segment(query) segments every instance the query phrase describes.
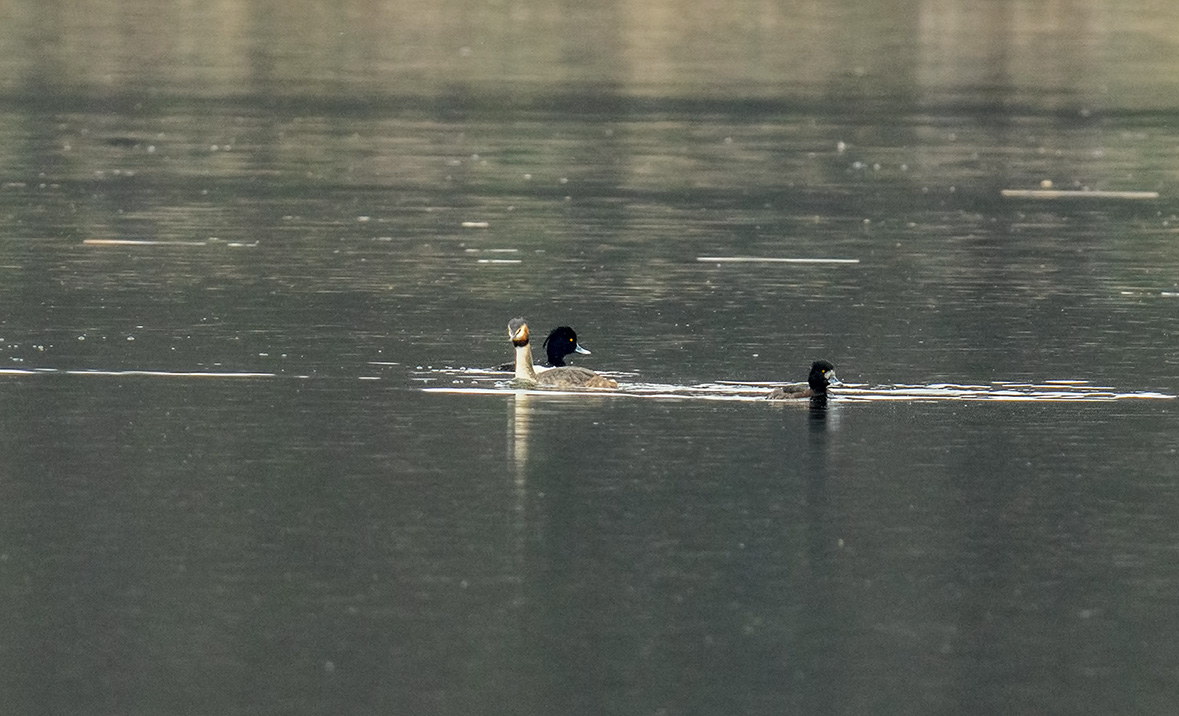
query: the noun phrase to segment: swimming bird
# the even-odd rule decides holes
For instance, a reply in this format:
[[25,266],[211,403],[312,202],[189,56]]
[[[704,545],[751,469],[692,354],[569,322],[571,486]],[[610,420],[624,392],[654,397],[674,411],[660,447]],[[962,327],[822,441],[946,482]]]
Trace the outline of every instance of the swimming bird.
[[812,364],[807,384],[795,384],[774,389],[766,398],[770,400],[801,399],[809,398],[813,399],[826,398],[828,386],[839,382],[834,372],[834,366],[826,360],[817,360]]
[[529,328],[524,318],[513,318],[508,325],[508,335],[515,347],[514,382],[528,386],[567,388],[617,388],[617,382],[587,369],[577,366],[559,366],[537,373],[532,363]]
[[558,367],[566,365],[564,361],[565,356],[575,353],[590,355],[591,351],[581,346],[578,341],[576,332],[570,326],[559,326],[551,331],[543,343],[547,359],[546,365],[550,367]]
[[[543,344],[546,354],[546,362],[541,365],[534,365],[534,369],[538,374],[554,367],[566,366],[564,357],[575,353],[590,355],[590,351],[579,344],[576,332],[570,326],[560,326],[553,329],[546,338]],[[497,366],[497,370],[506,371],[513,371],[515,366],[514,361]]]
[[[558,326],[549,332],[544,344],[545,348],[545,363],[533,364],[532,368],[537,373],[543,373],[550,368],[565,366],[565,356],[577,353],[592,355],[588,349],[582,347],[578,340],[578,332],[567,326]],[[502,363],[495,367],[496,370],[515,370],[515,361],[507,363]]]

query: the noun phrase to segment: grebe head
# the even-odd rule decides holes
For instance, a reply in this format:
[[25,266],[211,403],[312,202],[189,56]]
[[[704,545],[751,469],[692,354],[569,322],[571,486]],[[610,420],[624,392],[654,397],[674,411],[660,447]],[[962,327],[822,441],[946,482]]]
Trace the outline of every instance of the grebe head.
[[524,318],[518,317],[510,320],[508,327],[508,335],[514,346],[521,347],[528,345],[530,335],[528,326]]

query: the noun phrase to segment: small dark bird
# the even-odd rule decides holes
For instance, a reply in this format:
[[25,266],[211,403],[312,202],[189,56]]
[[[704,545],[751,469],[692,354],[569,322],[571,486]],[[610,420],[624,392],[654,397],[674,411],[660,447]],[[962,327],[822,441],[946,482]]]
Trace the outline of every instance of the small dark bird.
[[828,386],[839,382],[834,372],[834,366],[826,360],[818,360],[813,363],[806,384],[797,384],[776,388],[766,396],[768,400],[808,399],[826,398]]

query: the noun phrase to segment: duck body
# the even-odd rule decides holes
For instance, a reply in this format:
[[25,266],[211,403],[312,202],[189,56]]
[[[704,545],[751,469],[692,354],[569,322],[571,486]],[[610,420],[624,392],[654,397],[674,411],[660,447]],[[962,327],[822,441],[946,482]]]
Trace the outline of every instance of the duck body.
[[[508,324],[508,334],[515,348],[514,382],[520,385],[553,388],[617,388],[617,382],[582,367],[561,365],[538,373],[533,366],[528,327],[523,318],[514,318]],[[576,345],[575,335],[572,342]]]
[[577,366],[561,366],[549,369],[536,375],[536,384],[540,386],[555,387],[617,388],[618,384],[615,380],[604,377],[588,369]]
[[774,389],[765,397],[770,400],[826,399],[828,386],[839,381],[834,372],[834,366],[826,360],[818,360],[813,363],[806,384],[795,384]]

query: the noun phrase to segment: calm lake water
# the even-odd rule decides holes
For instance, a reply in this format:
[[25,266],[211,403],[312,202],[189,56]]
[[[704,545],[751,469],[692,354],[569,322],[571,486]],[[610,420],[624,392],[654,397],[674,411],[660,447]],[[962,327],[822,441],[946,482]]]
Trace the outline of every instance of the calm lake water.
[[[1179,399],[1179,253],[1179,9],[1164,2],[720,3],[223,2],[195,5],[103,0],[81,12],[56,3],[0,2],[0,698],[15,713],[60,714],[1171,714],[1179,695]],[[593,353],[574,362],[618,375],[622,395],[547,395],[511,390],[482,370],[511,359],[507,320],[526,315],[538,336],[569,323]],[[749,383],[803,380],[812,359],[830,359],[847,386],[824,407],[754,400]],[[1047,188],[1088,194],[1049,198],[1000,193]]]

